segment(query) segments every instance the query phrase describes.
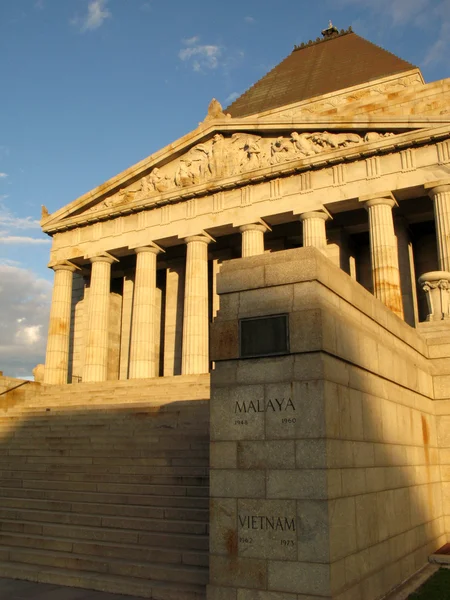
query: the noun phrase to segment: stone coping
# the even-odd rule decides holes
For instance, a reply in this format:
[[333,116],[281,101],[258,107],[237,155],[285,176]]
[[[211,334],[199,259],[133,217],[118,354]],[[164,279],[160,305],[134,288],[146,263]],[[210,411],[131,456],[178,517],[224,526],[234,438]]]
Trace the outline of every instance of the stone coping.
[[[270,287],[287,285],[309,281],[317,281],[372,319],[385,329],[424,356],[428,358],[428,349],[426,341],[415,328],[413,328],[398,317],[379,300],[343,271],[335,265],[316,248],[310,247],[282,251],[245,258],[234,259],[223,263],[217,283],[217,291],[219,295]],[[220,320],[220,310],[218,315]]]

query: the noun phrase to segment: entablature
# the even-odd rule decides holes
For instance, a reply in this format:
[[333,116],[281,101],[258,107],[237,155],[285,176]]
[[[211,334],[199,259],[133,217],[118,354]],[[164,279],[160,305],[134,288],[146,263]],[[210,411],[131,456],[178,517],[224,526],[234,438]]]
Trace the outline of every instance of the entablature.
[[[172,145],[113,179],[42,221],[42,229],[49,234],[112,219],[117,216],[147,211],[235,188],[239,189],[259,182],[287,177],[293,174],[326,168],[327,166],[357,161],[363,158],[399,151],[450,137],[450,124],[441,120],[428,121],[425,130],[422,123],[403,119],[371,121],[370,130],[367,119],[346,124],[340,121],[318,123],[284,124],[284,129],[280,129],[280,123],[262,127],[238,124],[225,119],[182,138],[185,144]],[[126,180],[125,188],[119,185]],[[275,137],[274,132],[283,134]],[[414,130],[404,131],[414,126]]]

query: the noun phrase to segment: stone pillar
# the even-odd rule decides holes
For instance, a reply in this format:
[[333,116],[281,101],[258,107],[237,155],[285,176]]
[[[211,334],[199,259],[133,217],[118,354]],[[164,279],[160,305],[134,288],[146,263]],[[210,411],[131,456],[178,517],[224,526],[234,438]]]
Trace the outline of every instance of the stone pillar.
[[205,235],[196,235],[186,238],[187,250],[185,280],[184,315],[183,332],[182,359],[182,374],[190,374],[207,373],[209,369],[209,328],[208,305],[208,244],[212,239]]
[[131,332],[133,301],[134,275],[126,274],[123,280],[122,307],[121,330],[120,364],[119,379],[124,380],[128,379],[129,360]]
[[137,255],[135,280],[130,355],[129,378],[151,378],[157,376],[156,353],[156,262],[160,248],[153,246],[147,246],[134,249]]
[[64,263],[52,267],[55,272],[48,335],[44,376],[44,384],[66,384],[68,380],[69,350],[70,336],[71,306],[72,296],[73,274],[76,268],[75,266],[68,263]]
[[428,191],[428,195],[432,198],[434,206],[438,257],[438,270],[443,271],[450,272],[450,181],[446,180],[424,185]]
[[165,317],[164,322],[165,326],[164,337],[164,376],[172,376],[181,374],[181,362],[183,330],[184,291],[185,283],[185,266],[177,261],[169,266],[166,271],[166,287],[165,310]]
[[325,221],[330,217],[324,212],[314,211],[312,212],[307,212],[300,215],[300,219],[303,224],[303,247],[313,246],[320,249],[326,247],[327,244]]
[[372,274],[375,297],[379,298],[383,303],[403,320],[403,307],[399,268],[397,240],[395,235],[392,208],[397,204],[390,193],[379,197],[363,200],[369,213],[369,220],[371,255]]
[[262,223],[253,223],[238,227],[242,235],[242,256],[243,258],[264,253],[264,234],[268,229],[268,227]]
[[83,382],[107,381],[108,367],[109,312],[111,265],[116,259],[109,255],[91,257],[92,266],[88,307],[88,326],[86,338],[85,361],[83,375]]

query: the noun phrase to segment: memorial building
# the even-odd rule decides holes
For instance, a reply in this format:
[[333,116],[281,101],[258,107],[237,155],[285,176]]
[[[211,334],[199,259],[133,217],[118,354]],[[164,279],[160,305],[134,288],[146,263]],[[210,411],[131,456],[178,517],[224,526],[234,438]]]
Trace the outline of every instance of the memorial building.
[[[29,534],[43,543],[45,559],[33,553],[1,555],[3,545],[13,546],[0,536],[0,574],[78,585],[166,600],[292,600],[377,600],[422,569],[450,540],[450,78],[426,84],[419,68],[347,30],[338,30],[331,23],[316,40],[296,46],[290,55],[225,109],[213,98],[202,123],[194,130],[50,215],[43,206],[41,229],[53,238],[49,265],[54,277],[46,359],[41,380],[17,392],[11,415],[45,419],[32,447],[50,456],[47,427],[56,431],[71,487],[57,488],[58,478],[49,478],[54,495],[17,493],[15,498],[73,502],[64,489],[78,493],[65,526]],[[97,503],[100,521],[89,521],[84,503]],[[38,519],[17,514],[8,521]],[[148,516],[150,503],[160,515]],[[39,489],[46,490],[42,468]]]

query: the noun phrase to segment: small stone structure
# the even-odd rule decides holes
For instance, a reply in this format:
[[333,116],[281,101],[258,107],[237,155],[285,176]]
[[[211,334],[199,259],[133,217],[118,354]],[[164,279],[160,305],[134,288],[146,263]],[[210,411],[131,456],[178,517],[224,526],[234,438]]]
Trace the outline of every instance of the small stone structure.
[[[220,308],[212,330],[214,369],[211,375],[211,438],[210,481],[211,490],[210,581],[207,599],[285,597],[368,600],[381,597],[425,565],[429,554],[448,541],[450,504],[448,498],[449,483],[443,480],[439,468],[448,461],[450,410],[448,391],[436,396],[435,364],[430,357],[447,356],[450,331],[429,330],[430,343],[328,260],[314,247],[226,262],[219,277]],[[263,323],[277,315],[287,320],[287,339],[278,339],[271,356],[265,342],[275,328]],[[260,319],[260,326],[253,328],[252,356],[243,357],[243,323]]]

